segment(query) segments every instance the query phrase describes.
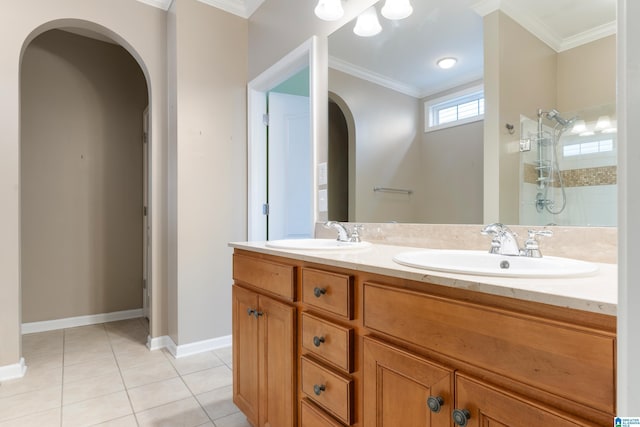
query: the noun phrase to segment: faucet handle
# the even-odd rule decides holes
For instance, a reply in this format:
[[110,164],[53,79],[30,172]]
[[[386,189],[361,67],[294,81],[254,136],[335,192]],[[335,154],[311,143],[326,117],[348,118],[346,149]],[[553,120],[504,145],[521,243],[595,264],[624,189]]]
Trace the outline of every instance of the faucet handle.
[[539,243],[536,238],[537,236],[548,237],[553,236],[553,231],[545,229],[541,230],[537,230],[529,229],[528,232],[528,239],[524,242],[523,256],[538,258],[542,258],[542,254],[539,248]]
[[351,242],[361,242],[361,238],[360,233],[363,229],[363,225],[361,224],[354,224],[352,230],[349,240]]

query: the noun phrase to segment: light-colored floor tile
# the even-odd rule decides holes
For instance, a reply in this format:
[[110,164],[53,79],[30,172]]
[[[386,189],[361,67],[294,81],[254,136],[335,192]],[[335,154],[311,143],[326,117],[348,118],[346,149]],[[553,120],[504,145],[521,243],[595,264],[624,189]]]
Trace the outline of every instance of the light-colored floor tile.
[[230,367],[232,367],[233,360],[232,353],[232,347],[230,346],[228,347],[221,348],[213,351],[224,363]]
[[180,378],[174,378],[134,388],[128,390],[129,396],[135,412],[139,412],[189,397],[191,394]]
[[30,369],[34,368],[37,369],[46,369],[61,368],[63,365],[63,351],[63,350],[45,353],[38,353],[27,355],[25,355],[25,362],[29,370]]
[[62,368],[45,369],[32,367],[34,368],[28,368],[26,373],[23,378],[2,382],[0,389],[0,398],[52,387],[62,385]]
[[208,392],[197,395],[196,397],[211,419],[221,418],[240,411],[232,401],[233,393],[233,386],[227,386]]
[[129,369],[121,370],[125,384],[128,389],[151,383],[176,377],[179,376],[172,364],[167,360],[158,359],[158,360],[151,363],[140,365]]
[[129,415],[124,417],[104,422],[105,423],[96,424],[95,427],[138,427],[138,424],[134,415]]
[[124,352],[122,353],[116,352],[116,359],[121,370],[124,370],[138,366],[145,365],[167,360],[167,359],[164,353],[160,351],[150,351],[145,347],[134,351]]
[[40,412],[23,417],[8,421],[0,422],[0,427],[59,427],[61,424],[61,408],[56,408]]
[[39,412],[60,407],[62,388],[61,386],[57,386],[31,392],[24,393],[8,397],[0,398],[0,421],[4,421],[25,416]]
[[196,395],[222,387],[224,387],[232,384],[232,371],[225,365],[219,367],[208,369],[183,376],[184,381],[192,392]]
[[209,421],[209,419],[194,397],[189,398],[174,402],[144,411],[136,414],[137,419],[140,427],[195,427]]
[[67,405],[89,399],[121,391],[125,389],[121,376],[119,372],[113,372],[108,374],[89,378],[63,384],[63,405]]
[[197,427],[216,427],[214,423],[210,421],[204,424],[202,424],[199,426]]
[[244,414],[240,412],[229,416],[214,420],[215,427],[251,427]]
[[210,351],[177,359],[170,357],[169,360],[175,367],[180,374],[183,375],[216,367],[221,366],[224,364],[222,360]]
[[85,379],[119,372],[118,371],[118,366],[112,354],[110,357],[103,358],[64,367],[63,383],[68,383]]
[[117,419],[132,413],[132,409],[125,391],[122,391],[110,394],[68,405],[62,406],[62,427],[83,426],[87,426]]
[[26,334],[22,336],[22,346],[24,357],[42,353],[61,353],[63,349],[63,330],[52,331],[30,334]]
[[111,348],[110,341],[106,335],[103,337],[96,337],[84,338],[82,337],[70,339],[65,339],[64,348],[65,354],[70,352],[95,351],[103,351]]
[[97,360],[107,358],[114,358],[113,350],[109,344],[105,346],[96,346],[98,347],[89,346],[83,349],[76,351],[67,351],[65,347],[64,360],[64,366],[68,366]]

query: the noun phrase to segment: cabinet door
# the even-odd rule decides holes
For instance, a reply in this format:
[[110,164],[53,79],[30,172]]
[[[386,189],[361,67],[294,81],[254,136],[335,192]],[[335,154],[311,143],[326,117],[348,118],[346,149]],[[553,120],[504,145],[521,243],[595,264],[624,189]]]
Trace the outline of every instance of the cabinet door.
[[456,424],[457,426],[480,427],[529,427],[534,426],[557,427],[596,426],[596,424],[587,422],[558,411],[474,379],[460,374],[456,374],[456,408],[454,412],[454,419],[457,413],[462,422]]
[[234,285],[232,289],[233,348],[233,401],[244,414],[252,425],[257,426],[258,417],[259,393],[258,381],[259,377],[258,370],[259,365],[258,328],[258,319],[254,314],[258,307],[258,294]]
[[295,362],[296,350],[294,346],[295,308],[260,295],[259,328],[258,339],[261,347],[260,354],[259,368],[261,374],[260,389],[261,402],[259,419],[261,427],[294,427],[296,420],[296,370],[297,366]]
[[451,427],[451,413],[453,406],[453,371],[440,366],[425,359],[371,338],[364,337],[364,426],[369,427],[394,427],[398,426],[409,427]]

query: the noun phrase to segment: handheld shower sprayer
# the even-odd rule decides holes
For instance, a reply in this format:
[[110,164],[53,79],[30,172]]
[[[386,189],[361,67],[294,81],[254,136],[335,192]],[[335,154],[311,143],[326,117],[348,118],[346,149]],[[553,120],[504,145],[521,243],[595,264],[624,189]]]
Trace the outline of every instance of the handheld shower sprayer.
[[573,125],[577,118],[577,116],[569,119],[564,119],[555,108],[545,113],[541,111],[539,113],[545,114],[546,118],[551,121],[555,120],[562,128],[564,131]]

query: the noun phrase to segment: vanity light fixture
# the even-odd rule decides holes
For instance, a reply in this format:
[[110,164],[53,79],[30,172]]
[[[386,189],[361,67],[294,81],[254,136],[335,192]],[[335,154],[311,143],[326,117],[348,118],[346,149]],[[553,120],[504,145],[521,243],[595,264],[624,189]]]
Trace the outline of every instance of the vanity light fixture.
[[442,69],[447,69],[451,68],[457,63],[457,59],[452,57],[447,57],[441,59],[437,61],[437,65]]
[[344,10],[342,6],[342,0],[319,0],[317,5],[314,11],[315,15],[319,18],[326,21],[334,21],[340,19],[344,14]]
[[371,6],[371,7],[364,11],[357,19],[356,24],[353,31],[356,35],[363,37],[370,37],[376,35],[381,32],[382,28],[379,21],[375,6]]
[[386,18],[392,20],[399,20],[409,17],[413,12],[413,8],[409,0],[386,0],[385,4],[381,10],[381,14]]

